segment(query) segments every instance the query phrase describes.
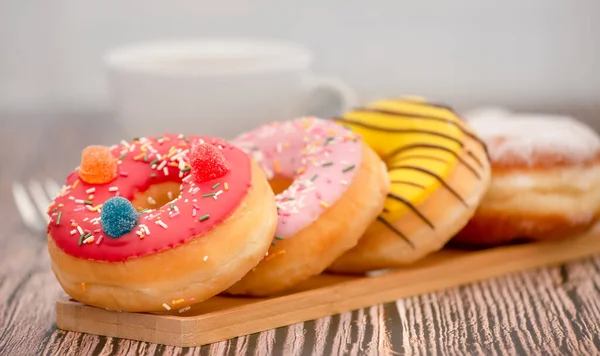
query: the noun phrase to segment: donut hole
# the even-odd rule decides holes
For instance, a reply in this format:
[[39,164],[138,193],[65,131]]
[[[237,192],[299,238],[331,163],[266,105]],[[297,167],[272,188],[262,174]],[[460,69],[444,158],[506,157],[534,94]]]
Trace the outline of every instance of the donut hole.
[[293,181],[293,179],[281,176],[277,176],[270,180],[269,183],[275,195],[277,195],[281,193],[291,185]]
[[180,188],[181,184],[178,182],[164,182],[166,183],[152,184],[147,190],[142,192],[140,191],[136,192],[131,202],[135,208],[139,210],[146,209],[157,209],[167,204],[178,197],[180,193]]

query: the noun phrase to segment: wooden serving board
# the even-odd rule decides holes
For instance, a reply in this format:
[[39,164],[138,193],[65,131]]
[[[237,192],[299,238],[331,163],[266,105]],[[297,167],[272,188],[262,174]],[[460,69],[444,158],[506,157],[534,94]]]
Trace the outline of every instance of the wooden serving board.
[[600,252],[600,228],[596,228],[586,233],[572,238],[546,242],[507,246],[477,251],[470,251],[445,249],[412,266],[371,276],[353,276],[324,274],[313,278],[284,295],[270,298],[237,298],[217,296],[197,305],[182,315],[176,311],[168,313],[133,313],[109,311],[84,305],[67,298],[57,301],[57,327],[61,329],[182,347],[202,345],[352,310],[411,296],[469,283],[505,274],[548,265],[561,263]]

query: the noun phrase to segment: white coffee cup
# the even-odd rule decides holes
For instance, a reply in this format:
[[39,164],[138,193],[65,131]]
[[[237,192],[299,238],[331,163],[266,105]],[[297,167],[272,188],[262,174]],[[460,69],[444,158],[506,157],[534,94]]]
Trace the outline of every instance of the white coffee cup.
[[316,93],[324,91],[334,96],[339,104],[334,110],[341,112],[355,105],[355,94],[346,84],[334,78],[315,77],[311,72],[312,55],[309,50],[297,44],[258,40],[230,39],[194,39],[190,40],[165,41],[135,44],[109,51],[104,58],[108,68],[110,93],[113,100],[116,117],[130,135],[136,136],[160,134],[167,131],[177,133],[209,135],[229,139],[242,132],[268,122],[287,120],[300,116],[319,113],[310,112],[310,107],[314,105]]

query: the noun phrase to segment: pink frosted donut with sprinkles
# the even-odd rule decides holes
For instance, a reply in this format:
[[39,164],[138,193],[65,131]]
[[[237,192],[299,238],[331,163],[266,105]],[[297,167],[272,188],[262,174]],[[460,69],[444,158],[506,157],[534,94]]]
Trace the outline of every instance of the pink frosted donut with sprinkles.
[[229,294],[262,296],[277,294],[323,271],[338,257],[357,243],[361,235],[382,210],[389,183],[385,165],[357,134],[334,122],[312,117],[306,117],[291,121],[270,123],[240,136],[231,142],[248,154],[265,172],[276,194],[275,199],[277,207],[278,219],[274,241],[265,258],[240,281],[227,290]]
[[77,301],[106,309],[136,312],[162,311],[185,312],[192,304],[202,301],[223,291],[240,279],[264,257],[272,241],[277,221],[277,215],[274,196],[263,171],[243,151],[222,140],[209,137],[167,134],[159,137],[138,138],[112,147],[90,146],[83,150],[80,166],[68,176],[65,184],[48,209],[48,246],[53,272],[67,294]]

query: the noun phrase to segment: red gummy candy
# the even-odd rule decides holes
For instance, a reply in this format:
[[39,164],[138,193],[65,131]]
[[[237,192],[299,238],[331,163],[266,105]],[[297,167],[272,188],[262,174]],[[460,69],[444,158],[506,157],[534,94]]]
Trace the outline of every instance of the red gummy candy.
[[190,155],[190,160],[191,172],[194,180],[199,183],[204,182],[224,176],[229,170],[227,163],[225,158],[219,149],[213,145],[206,143],[201,143],[192,147]]

